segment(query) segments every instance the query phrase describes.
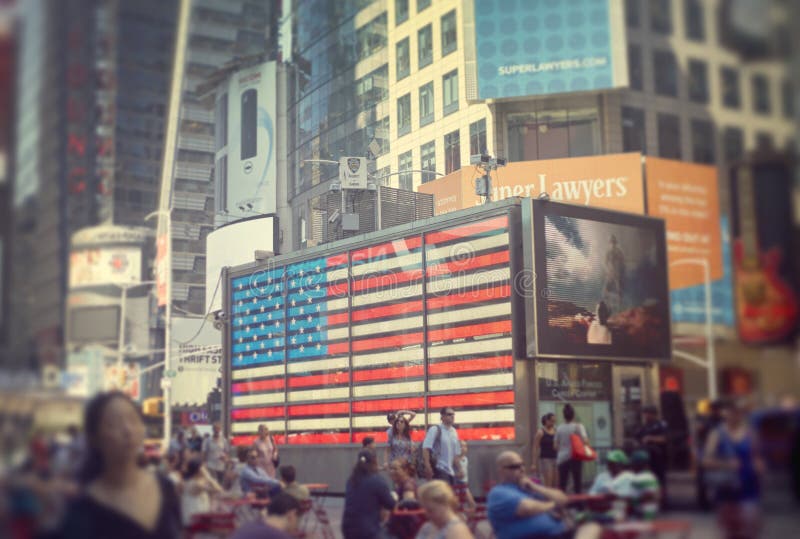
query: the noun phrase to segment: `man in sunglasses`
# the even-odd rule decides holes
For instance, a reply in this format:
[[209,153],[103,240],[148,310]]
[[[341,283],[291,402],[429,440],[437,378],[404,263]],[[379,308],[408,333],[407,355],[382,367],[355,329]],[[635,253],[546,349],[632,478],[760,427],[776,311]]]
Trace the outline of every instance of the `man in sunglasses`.
[[511,451],[504,451],[496,458],[499,482],[490,492],[487,501],[488,518],[498,539],[520,539],[532,537],[595,539],[600,537],[602,530],[599,525],[592,523],[573,529],[568,528],[558,517],[553,514],[556,509],[564,506],[567,502],[567,497],[562,491],[538,485],[525,475],[525,465],[518,453]]
[[460,470],[459,458],[461,453],[460,444],[457,431],[453,425],[455,412],[452,407],[445,407],[440,410],[441,424],[430,426],[422,445],[425,475],[428,480],[435,478],[446,481],[450,486],[454,485],[456,475]]

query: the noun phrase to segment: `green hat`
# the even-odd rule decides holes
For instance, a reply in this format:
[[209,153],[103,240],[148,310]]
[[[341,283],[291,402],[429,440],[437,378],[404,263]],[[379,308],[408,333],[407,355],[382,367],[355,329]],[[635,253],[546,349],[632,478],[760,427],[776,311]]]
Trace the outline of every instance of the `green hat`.
[[616,449],[608,452],[606,456],[606,461],[609,463],[613,463],[625,465],[629,463],[629,460],[626,454],[622,450]]
[[649,455],[647,451],[639,449],[633,452],[631,457],[631,461],[635,463],[649,463]]

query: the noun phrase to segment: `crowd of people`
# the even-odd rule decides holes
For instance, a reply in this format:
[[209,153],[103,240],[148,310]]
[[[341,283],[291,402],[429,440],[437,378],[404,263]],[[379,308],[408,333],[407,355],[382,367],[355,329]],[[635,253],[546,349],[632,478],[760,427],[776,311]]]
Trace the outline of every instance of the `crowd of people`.
[[[532,537],[600,537],[599,524],[627,519],[655,519],[665,500],[666,426],[653,406],[643,408],[643,422],[634,443],[605,452],[600,470],[588,491],[589,499],[609,502],[599,508],[571,504],[583,490],[582,463],[573,450],[576,438],[587,447],[591,442],[572,405],[564,405],[561,424],[554,413],[545,414],[533,440],[530,475],[522,457],[512,450],[497,454],[495,483],[483,504],[477,504],[470,491],[468,444],[459,438],[453,407],[441,408],[438,422],[416,437],[411,426],[416,413],[404,409],[388,415],[387,443],[380,460],[374,438],[365,437],[346,485],[341,531],[346,539],[389,538],[452,539],[473,537],[477,513],[486,518],[497,539]],[[303,513],[311,507],[309,489],[298,481],[295,467],[280,463],[279,447],[266,425],[261,425],[254,443],[233,448],[217,423],[204,438],[194,429],[177,431],[164,454],[142,451],[145,432],[139,407],[121,392],[100,393],[86,405],[82,434],[72,427],[59,444],[49,444],[41,437],[31,439],[28,458],[11,473],[4,473],[0,519],[12,538],[51,537],[179,538],[198,515],[219,509],[226,500],[264,501],[265,514],[235,531],[235,539],[292,537]],[[759,477],[763,470],[757,439],[746,420],[747,410],[738,402],[714,404],[717,421],[706,429],[699,457],[705,482],[718,505],[720,522],[728,537],[756,537],[759,525]]]

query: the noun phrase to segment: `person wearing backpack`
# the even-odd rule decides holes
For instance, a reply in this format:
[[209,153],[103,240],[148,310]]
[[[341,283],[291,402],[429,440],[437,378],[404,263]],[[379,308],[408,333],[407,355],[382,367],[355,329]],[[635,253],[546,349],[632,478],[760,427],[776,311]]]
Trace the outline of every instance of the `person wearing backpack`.
[[422,445],[424,464],[424,470],[425,478],[429,480],[436,478],[446,481],[450,486],[454,486],[456,474],[460,471],[459,457],[461,453],[460,444],[457,431],[453,425],[455,412],[452,407],[445,407],[440,410],[441,424],[430,426]]
[[571,404],[565,404],[563,414],[565,422],[557,427],[554,439],[554,446],[557,452],[556,461],[559,479],[559,488],[565,493],[570,474],[573,478],[574,494],[580,494],[582,485],[582,461],[573,457],[572,438],[573,433],[579,435],[585,444],[589,444],[588,436],[585,427],[579,422],[575,421],[575,411]]

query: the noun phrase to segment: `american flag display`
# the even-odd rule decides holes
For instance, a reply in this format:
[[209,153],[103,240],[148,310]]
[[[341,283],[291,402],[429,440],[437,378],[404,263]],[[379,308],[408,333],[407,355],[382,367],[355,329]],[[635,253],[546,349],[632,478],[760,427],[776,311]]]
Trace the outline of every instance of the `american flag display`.
[[511,345],[511,274],[508,214],[475,222],[377,242],[279,267],[270,267],[230,279],[230,421],[235,444],[251,443],[261,423],[268,425],[280,444],[322,444],[358,442],[367,435],[386,441],[386,413],[400,409],[415,410],[421,417],[413,422],[415,439],[424,437],[424,411],[428,411],[427,424],[439,422],[439,408],[450,405],[457,409],[457,426],[462,439],[514,439],[513,363]]

